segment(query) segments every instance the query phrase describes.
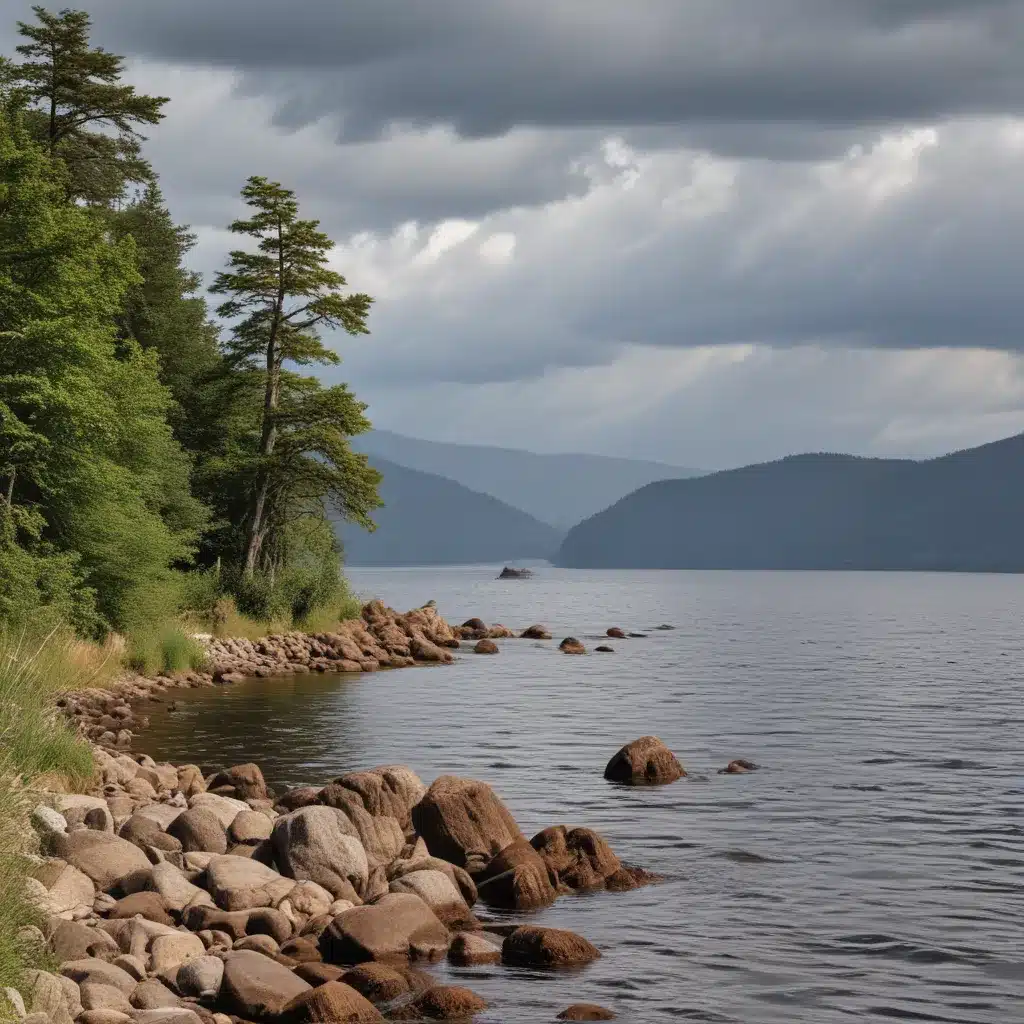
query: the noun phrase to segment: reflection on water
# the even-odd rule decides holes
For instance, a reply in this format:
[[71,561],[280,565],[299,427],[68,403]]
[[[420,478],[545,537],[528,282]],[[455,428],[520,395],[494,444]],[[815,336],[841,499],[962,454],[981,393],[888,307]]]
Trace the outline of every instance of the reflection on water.
[[[427,781],[445,772],[475,776],[494,784],[528,835],[555,823],[592,825],[606,835],[622,858],[665,874],[666,883],[632,893],[563,898],[537,920],[578,931],[602,948],[603,958],[579,974],[550,976],[499,967],[433,970],[473,988],[493,1002],[483,1021],[543,1022],[573,1001],[603,1002],[627,1021],[834,1022],[863,1018],[1000,1023],[1024,1019],[1024,637],[1024,578],[891,574],[592,572],[545,569],[529,581],[497,581],[489,568],[353,571],[356,589],[403,609],[436,599],[443,615],[456,622],[475,614],[516,627],[544,621],[556,635],[554,642],[503,641],[497,658],[464,653],[456,666],[412,669],[353,678],[302,677],[175,694],[179,711],[157,710],[140,745],[155,756],[212,766],[257,760],[273,785],[326,781],[342,772],[383,763],[408,763]],[[670,787],[639,791],[610,786],[600,777],[606,761],[623,742],[647,733],[659,734],[693,774]],[[609,625],[645,631],[666,621],[679,629],[612,643],[616,654],[569,657],[554,650],[562,635],[577,635],[592,647]],[[766,766],[750,775],[718,776],[715,771],[737,756]]]

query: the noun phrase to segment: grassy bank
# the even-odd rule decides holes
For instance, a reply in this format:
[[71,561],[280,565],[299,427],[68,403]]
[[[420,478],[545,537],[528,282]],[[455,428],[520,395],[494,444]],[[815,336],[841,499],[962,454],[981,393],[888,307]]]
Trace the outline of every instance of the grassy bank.
[[93,773],[92,755],[88,744],[77,738],[55,713],[52,702],[59,692],[101,682],[119,667],[97,645],[84,645],[72,638],[54,633],[35,642],[26,635],[0,634],[0,986],[16,985],[22,968],[37,962],[39,952],[26,947],[17,935],[20,928],[33,922],[35,914],[25,895],[26,854],[30,852],[33,832],[28,820],[34,804],[32,787],[48,779],[57,780],[69,788],[81,786]]

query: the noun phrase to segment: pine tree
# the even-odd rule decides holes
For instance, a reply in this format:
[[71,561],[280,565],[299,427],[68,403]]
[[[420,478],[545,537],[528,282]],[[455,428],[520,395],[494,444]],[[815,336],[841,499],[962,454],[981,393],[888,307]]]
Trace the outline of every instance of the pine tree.
[[69,168],[68,187],[71,195],[94,204],[108,204],[122,196],[127,183],[152,181],[153,172],[141,155],[140,125],[159,123],[167,98],[138,94],[132,86],[122,84],[123,58],[99,48],[89,47],[90,19],[87,12],[65,9],[55,14],[38,5],[32,8],[38,24],[18,23],[19,32],[30,41],[18,46],[16,51],[27,60],[12,69],[33,109],[29,121],[35,138],[45,146],[50,156],[61,159]]
[[257,240],[256,251],[232,251],[228,271],[218,273],[211,292],[232,296],[217,309],[220,316],[234,321],[227,360],[242,373],[259,374],[262,404],[249,460],[235,460],[235,465],[248,480],[244,549],[240,554],[246,576],[258,570],[272,572],[286,564],[289,526],[313,514],[324,519],[328,502],[344,517],[372,529],[369,512],[380,504],[375,490],[380,477],[363,456],[352,452],[347,438],[370,429],[364,406],[342,385],[324,388],[316,378],[285,369],[285,365],[337,365],[340,357],[321,342],[320,330],[341,328],[352,335],[369,334],[366,321],[372,299],[366,294],[341,294],[346,279],[326,265],[332,243],[316,221],[301,219],[294,193],[262,177],[251,177],[241,193],[254,214],[233,223],[230,230]]

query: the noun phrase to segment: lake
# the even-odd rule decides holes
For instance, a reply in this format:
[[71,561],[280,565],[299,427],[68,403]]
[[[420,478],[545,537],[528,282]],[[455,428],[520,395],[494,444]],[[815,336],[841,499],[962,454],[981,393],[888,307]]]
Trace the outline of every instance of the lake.
[[[1024,1018],[1024,577],[914,574],[573,571],[544,568],[531,580],[497,581],[497,567],[350,570],[356,591],[402,610],[433,600],[452,623],[475,615],[519,629],[537,621],[550,626],[554,642],[502,641],[496,658],[462,651],[457,664],[348,677],[298,677],[177,693],[178,711],[157,711],[137,744],[155,757],[214,766],[256,760],[273,785],[325,782],[344,772],[386,763],[407,763],[427,782],[448,772],[491,782],[529,836],[552,824],[588,825],[602,832],[622,859],[663,874],[665,883],[629,893],[562,898],[535,921],[578,931],[602,949],[603,958],[579,973],[551,975],[499,967],[430,970],[474,989],[493,1003],[479,1021],[531,1024],[548,1020],[572,1001],[599,1002],[618,1012],[621,1021],[828,1022],[875,1019],[1003,1024]],[[602,769],[622,743],[653,732],[677,753],[691,775],[668,787],[635,790],[605,783]],[[610,625],[648,633],[647,638],[610,641],[616,653],[565,656],[555,649],[563,635],[576,635],[592,650]],[[761,772],[721,777],[715,771],[737,757],[755,760]]]

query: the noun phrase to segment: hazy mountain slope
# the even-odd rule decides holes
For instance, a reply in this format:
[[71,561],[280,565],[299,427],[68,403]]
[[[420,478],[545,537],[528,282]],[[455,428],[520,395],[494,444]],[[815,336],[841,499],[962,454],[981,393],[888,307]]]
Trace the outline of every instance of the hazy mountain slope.
[[646,486],[570,530],[557,557],[558,564],[572,567],[866,569],[1024,571],[1024,434],[977,448],[922,462],[860,458],[842,455],[803,455],[690,480],[668,481]]
[[412,438],[382,430],[376,430],[354,439],[357,450],[411,468],[444,476],[477,491],[491,495],[541,520],[565,529],[606,507],[637,488],[656,480],[693,476],[699,471],[653,462],[589,455],[543,455],[512,449],[435,442]]
[[345,563],[352,565],[400,565],[502,562],[528,558],[550,558],[557,549],[562,535],[558,530],[489,495],[478,493],[442,476],[412,470],[373,456],[370,461],[384,475],[380,492],[386,506],[373,513],[378,529],[372,534],[348,523],[335,524],[345,549]]

